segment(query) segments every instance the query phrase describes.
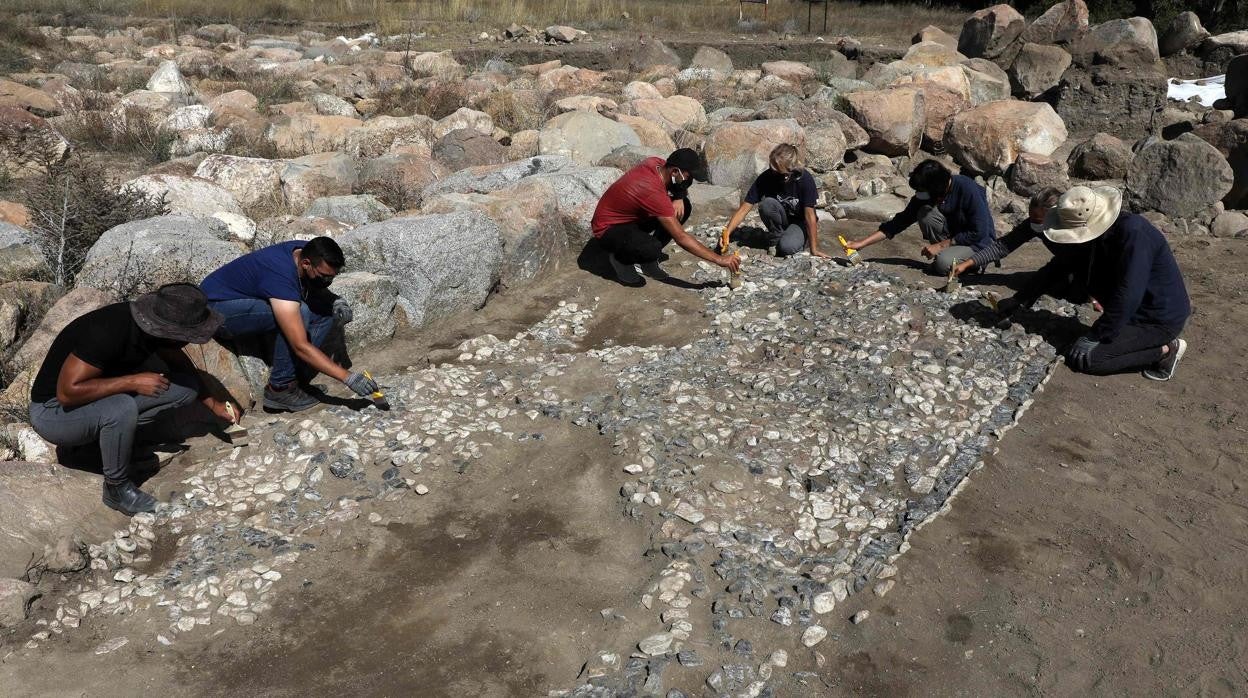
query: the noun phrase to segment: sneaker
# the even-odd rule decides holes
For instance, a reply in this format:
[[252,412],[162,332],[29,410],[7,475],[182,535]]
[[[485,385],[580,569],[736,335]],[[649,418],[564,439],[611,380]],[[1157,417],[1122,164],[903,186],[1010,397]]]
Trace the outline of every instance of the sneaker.
[[616,274],[619,281],[625,285],[630,286],[642,286],[645,282],[632,264],[624,264],[617,260],[613,253],[608,256],[610,263]]
[[1186,352],[1187,344],[1184,339],[1176,339],[1169,344],[1169,353],[1160,361],[1156,367],[1143,371],[1144,377],[1156,381],[1168,381],[1174,376],[1178,365]]
[[263,406],[266,410],[294,412],[303,411],[319,404],[318,400],[305,392],[296,382],[286,388],[279,390],[269,386],[265,386]]
[[131,481],[127,481],[116,485],[104,483],[102,500],[105,505],[128,516],[143,512],[155,512],[157,502],[154,497],[138,488]]
[[642,274],[651,278],[658,279],[663,279],[668,278],[668,274],[660,265],[658,261],[653,261],[639,265]]

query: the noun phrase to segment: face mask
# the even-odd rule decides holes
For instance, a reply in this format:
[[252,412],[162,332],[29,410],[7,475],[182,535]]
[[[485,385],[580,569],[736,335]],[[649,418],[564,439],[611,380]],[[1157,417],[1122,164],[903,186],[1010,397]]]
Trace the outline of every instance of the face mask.
[[1028,222],[1032,231],[1036,233],[1042,233],[1045,231],[1046,227],[1044,223]]
[[305,279],[305,285],[311,289],[321,289],[328,288],[331,284],[333,280],[333,277],[327,276],[322,276],[318,277]]

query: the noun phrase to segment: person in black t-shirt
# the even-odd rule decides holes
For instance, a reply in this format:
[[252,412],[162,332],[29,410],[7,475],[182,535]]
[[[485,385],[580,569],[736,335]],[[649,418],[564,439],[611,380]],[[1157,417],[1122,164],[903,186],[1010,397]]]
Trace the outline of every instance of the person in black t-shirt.
[[797,148],[789,144],[781,144],[772,150],[769,156],[769,168],[759,175],[746,194],[743,202],[731,218],[725,231],[729,239],[754,206],[758,205],[760,218],[768,234],[768,246],[775,246],[777,255],[782,257],[795,254],[808,247],[814,257],[830,258],[818,248],[818,226],[815,208],[818,200],[817,186],[812,175],[799,165]]
[[[158,413],[190,404],[199,394],[195,367],[182,350],[187,343],[202,344],[209,340],[222,322],[222,315],[209,309],[205,295],[193,284],[168,284],[131,302],[115,303],[84,314],[67,325],[54,340],[33,383],[31,392],[30,423],[39,436],[56,445],[68,447],[99,443],[104,477],[103,500],[106,505],[127,515],[155,510],[156,500],[132,483],[132,448],[137,427],[152,422]],[[208,395],[202,401],[220,420],[234,422],[242,409],[231,415],[225,402]],[[152,359],[161,359],[171,372],[167,375],[149,370]]]

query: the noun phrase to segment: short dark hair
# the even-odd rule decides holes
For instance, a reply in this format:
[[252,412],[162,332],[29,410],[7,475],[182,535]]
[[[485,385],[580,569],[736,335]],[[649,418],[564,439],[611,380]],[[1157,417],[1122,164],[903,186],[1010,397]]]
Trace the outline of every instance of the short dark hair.
[[302,257],[315,265],[324,262],[337,271],[342,269],[345,265],[345,257],[341,248],[332,238],[321,236],[308,241],[302,249]]
[[1059,189],[1052,187],[1045,187],[1034,194],[1030,199],[1029,204],[1031,208],[1053,208],[1057,203],[1062,193]]
[[912,189],[935,196],[940,196],[946,194],[953,175],[950,170],[937,160],[929,159],[918,164],[912,172],[909,178],[909,184]]

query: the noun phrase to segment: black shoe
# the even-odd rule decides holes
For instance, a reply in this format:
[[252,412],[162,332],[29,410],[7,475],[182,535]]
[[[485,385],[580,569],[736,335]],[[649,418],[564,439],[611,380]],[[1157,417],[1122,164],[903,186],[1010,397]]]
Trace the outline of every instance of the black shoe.
[[263,406],[266,410],[295,412],[306,410],[319,404],[318,400],[305,392],[297,383],[292,383],[287,388],[279,390],[267,385],[264,392]]
[[143,512],[155,512],[157,501],[154,497],[141,490],[129,481],[116,485],[104,483],[102,500],[105,505],[128,516]]
[[1157,381],[1168,381],[1174,376],[1179,362],[1183,357],[1187,348],[1187,342],[1182,339],[1175,339],[1169,345],[1169,352],[1155,367],[1142,371],[1145,378]]

